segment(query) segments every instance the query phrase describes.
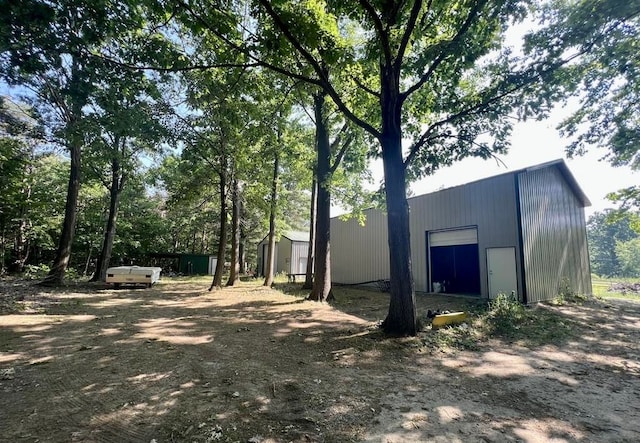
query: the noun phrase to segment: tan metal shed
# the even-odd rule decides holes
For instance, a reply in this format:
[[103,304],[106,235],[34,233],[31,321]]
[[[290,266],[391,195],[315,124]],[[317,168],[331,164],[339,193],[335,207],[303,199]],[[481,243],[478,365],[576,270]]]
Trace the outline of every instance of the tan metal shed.
[[[306,273],[309,242],[309,232],[299,231],[288,231],[281,235],[276,243],[275,262],[275,273],[298,274],[302,274]],[[257,256],[258,274],[264,276],[266,268],[264,258],[268,253],[268,235],[258,245]]]
[[[499,293],[516,292],[523,302],[532,302],[554,298],[564,287],[578,293],[591,293],[591,286],[584,207],[591,205],[562,159],[542,164],[409,199],[413,275],[416,291],[473,295],[492,297]],[[335,283],[356,283],[389,278],[389,260],[386,216],[380,209],[365,210],[366,220],[364,227],[354,220],[343,221],[339,218],[331,219],[332,277]]]

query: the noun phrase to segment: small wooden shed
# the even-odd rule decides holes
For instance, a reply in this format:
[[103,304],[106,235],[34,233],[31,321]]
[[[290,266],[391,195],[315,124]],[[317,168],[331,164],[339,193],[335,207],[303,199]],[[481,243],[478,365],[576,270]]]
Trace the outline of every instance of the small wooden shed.
[[[275,273],[296,274],[302,274],[306,273],[309,243],[309,232],[299,231],[288,231],[280,236],[276,243],[275,260]],[[265,258],[268,254],[268,236],[267,236],[258,244],[257,253],[257,267],[258,275],[264,276],[266,271]]]

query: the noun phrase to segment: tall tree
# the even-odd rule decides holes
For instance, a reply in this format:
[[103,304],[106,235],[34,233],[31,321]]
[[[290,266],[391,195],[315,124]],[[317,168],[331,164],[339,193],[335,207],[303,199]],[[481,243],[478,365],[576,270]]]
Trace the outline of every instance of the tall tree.
[[69,152],[70,160],[69,179],[66,196],[65,215],[54,262],[44,284],[61,284],[70,258],[77,213],[77,203],[80,185],[81,151],[84,145],[83,110],[88,103],[95,81],[98,77],[99,60],[81,55],[100,46],[111,36],[116,35],[125,27],[131,24],[136,11],[125,4],[115,7],[108,1],[87,2],[80,0],[65,0],[52,3],[41,0],[27,0],[20,2],[1,0],[0,7],[3,13],[0,19],[0,52],[3,56],[0,70],[3,78],[11,84],[28,88],[40,105],[51,111],[57,135]]
[[621,276],[621,264],[617,252],[616,244],[625,243],[638,237],[638,233],[634,231],[633,226],[638,224],[638,216],[629,213],[621,214],[616,214],[615,211],[607,210],[608,211],[594,213],[589,219],[587,223],[587,232],[589,244],[589,252],[592,271],[600,276],[607,277],[612,277]]
[[91,101],[91,112],[85,119],[89,134],[87,136],[87,163],[90,170],[103,184],[109,193],[109,205],[103,241],[92,281],[104,281],[111,256],[116,229],[120,197],[127,182],[136,171],[141,169],[140,159],[142,155],[153,155],[159,153],[161,144],[169,135],[161,119],[167,112],[155,79],[150,79],[140,72],[122,70],[108,72],[104,69],[105,74],[93,94]]
[[[267,248],[266,257],[264,257],[265,263],[265,279],[262,286],[270,287],[274,281],[275,268],[276,230],[276,216],[278,197],[278,187],[280,156],[278,150],[274,148],[273,155],[273,174],[271,184],[271,191],[269,209],[269,226]],[[280,133],[278,136],[278,141],[280,141]]]
[[[359,1],[356,5],[336,2],[305,3],[281,1],[257,0],[256,12],[261,34],[238,43],[222,30],[211,25],[218,10],[181,4],[194,20],[221,42],[243,52],[249,61],[321,89],[331,98],[346,117],[378,140],[385,173],[385,191],[389,238],[391,291],[389,312],[382,326],[387,332],[397,334],[415,334],[418,328],[412,278],[407,199],[405,191],[408,179],[419,177],[467,156],[489,157],[505,150],[513,119],[508,113],[516,108],[520,117],[535,115],[546,110],[548,96],[544,96],[533,106],[522,106],[526,92],[532,93],[531,85],[548,76],[550,71],[566,61],[557,57],[532,61],[511,56],[507,51],[492,58],[487,56],[501,47],[509,23],[523,18],[526,14],[527,1],[507,0],[502,1],[472,0],[461,2],[381,2]],[[295,62],[291,66],[259,44],[275,41],[274,34],[295,53]],[[326,72],[337,66],[351,79],[347,82],[334,80]],[[404,138],[413,140],[413,144],[404,150],[402,143]],[[353,90],[359,90],[363,98],[353,100]],[[495,137],[490,141],[480,136],[489,132]]]
[[354,136],[353,131],[349,132],[349,125],[344,125],[340,130],[335,132],[335,137],[332,143],[329,136],[332,129],[329,115],[329,111],[325,103],[326,94],[321,91],[314,96],[314,111],[316,131],[316,149],[317,153],[316,174],[318,183],[315,227],[314,263],[315,269],[313,287],[309,299],[319,301],[329,301],[334,298],[331,283],[330,230],[331,189],[333,185],[333,176],[335,172],[353,141]]
[[316,223],[317,193],[317,182],[315,169],[314,167],[311,191],[311,199],[309,221],[310,219],[309,236],[309,244],[307,258],[307,264],[305,272],[305,281],[302,286],[302,289],[313,289],[314,261],[315,263],[315,237]]
[[231,198],[232,202],[231,247],[230,273],[226,286],[233,286],[237,284],[240,278],[240,264],[241,260],[240,247],[240,232],[242,199],[241,186],[237,177],[234,177],[232,182]]

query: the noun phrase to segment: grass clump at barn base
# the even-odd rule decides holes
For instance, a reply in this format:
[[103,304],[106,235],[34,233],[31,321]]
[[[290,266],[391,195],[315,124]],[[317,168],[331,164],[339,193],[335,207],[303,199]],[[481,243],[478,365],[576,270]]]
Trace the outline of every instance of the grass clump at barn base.
[[531,306],[522,305],[513,295],[500,294],[496,298],[478,305],[477,299],[472,301],[461,299],[458,309],[469,311],[469,317],[466,323],[437,330],[428,328],[423,331],[424,343],[437,349],[447,349],[478,350],[483,342],[496,339],[503,340],[525,346],[539,346],[547,344],[561,344],[575,336],[575,324],[570,318],[553,309],[553,305],[564,304],[580,303],[584,300],[576,298],[571,300],[563,299],[561,304],[557,302],[543,303]]

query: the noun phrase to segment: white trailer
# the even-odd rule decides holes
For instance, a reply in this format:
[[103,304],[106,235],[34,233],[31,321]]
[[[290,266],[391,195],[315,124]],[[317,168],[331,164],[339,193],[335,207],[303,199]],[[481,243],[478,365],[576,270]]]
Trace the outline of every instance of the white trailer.
[[155,267],[123,266],[113,267],[107,269],[106,283],[113,284],[116,288],[123,284],[142,284],[148,287],[150,287],[160,279],[161,267]]

